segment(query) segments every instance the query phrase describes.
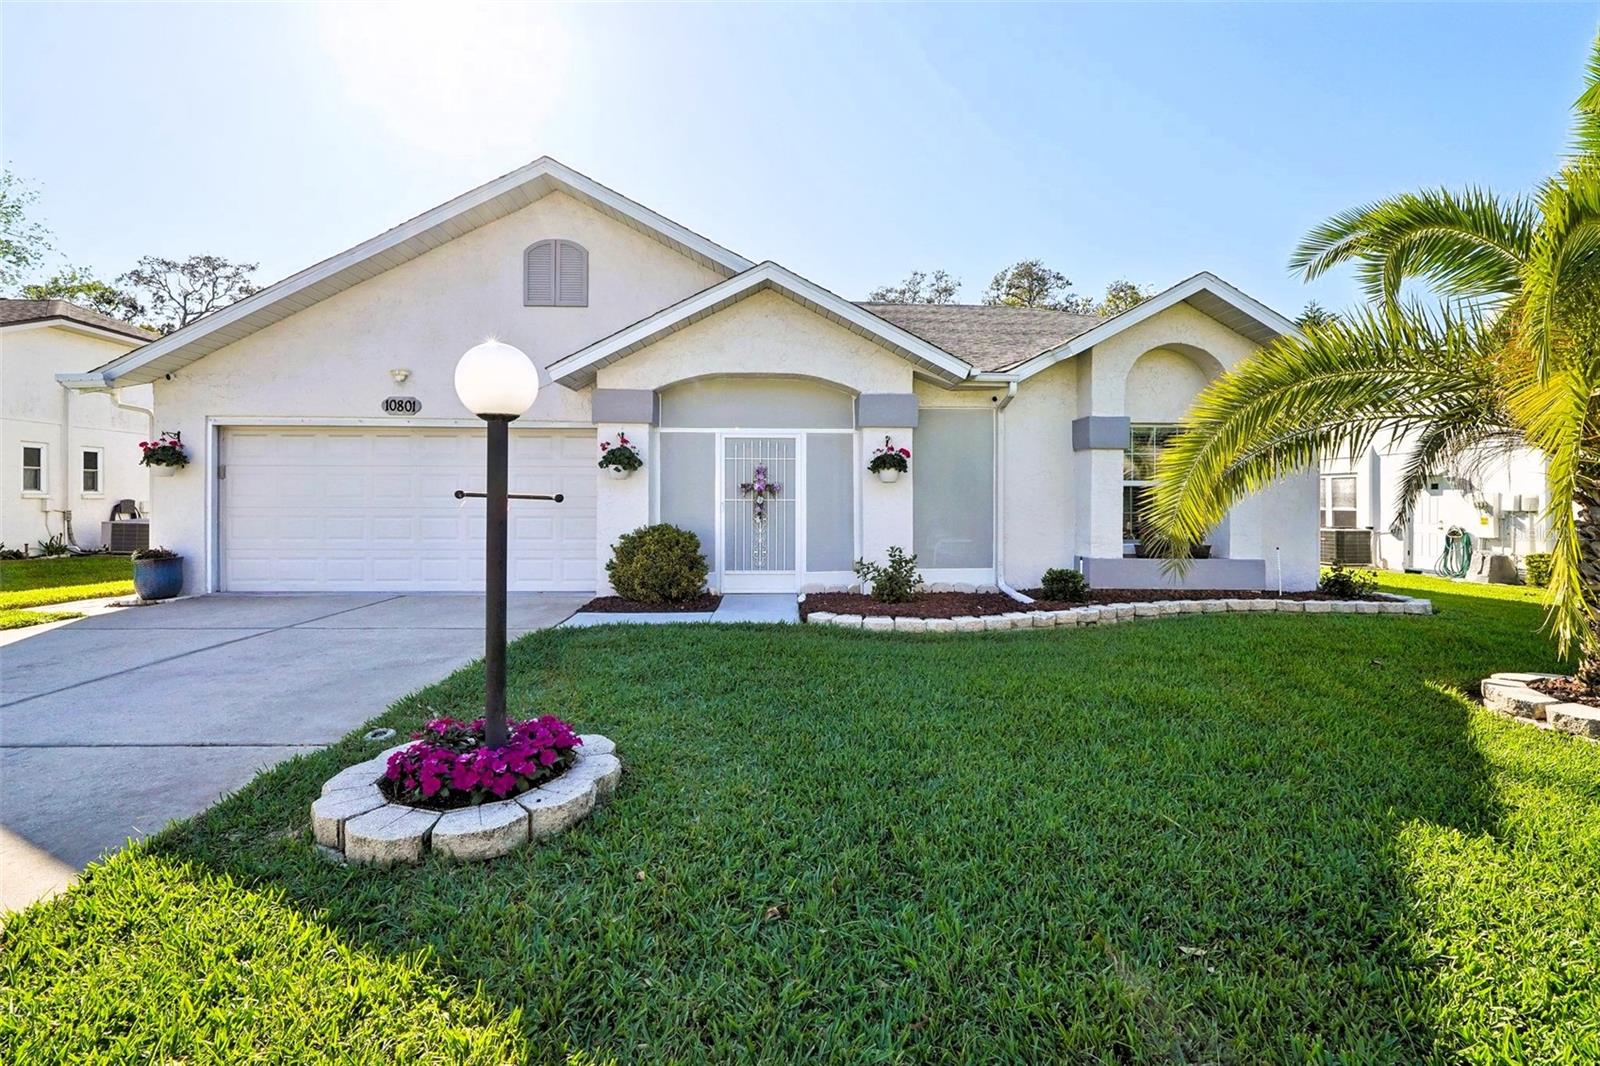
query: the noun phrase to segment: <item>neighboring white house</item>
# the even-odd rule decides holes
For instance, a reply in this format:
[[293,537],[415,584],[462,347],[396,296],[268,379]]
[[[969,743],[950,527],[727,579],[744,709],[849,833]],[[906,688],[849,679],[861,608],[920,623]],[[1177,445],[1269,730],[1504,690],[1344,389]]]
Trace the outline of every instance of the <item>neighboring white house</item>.
[[[460,353],[491,334],[528,352],[546,379],[535,408],[512,428],[512,492],[563,492],[565,503],[512,502],[510,579],[514,590],[605,590],[604,565],[619,534],[652,521],[672,521],[701,535],[718,590],[791,590],[850,582],[852,561],[902,546],[915,552],[929,581],[1036,585],[1047,567],[1080,566],[1099,587],[1163,585],[1160,561],[1136,557],[1141,501],[1152,455],[1204,383],[1292,326],[1283,317],[1210,274],[1198,274],[1111,320],[1029,309],[854,304],[771,262],[754,263],[546,157],[478,188],[73,381],[82,389],[154,384],[161,428],[181,430],[195,461],[175,477],[155,480],[153,538],[185,553],[190,590],[470,590],[482,587],[482,503],[453,499],[455,489],[482,489],[485,435],[452,390]],[[1186,579],[1196,587],[1306,589],[1318,578],[1317,471],[1308,469],[1237,505]],[[642,446],[646,467],[623,481],[598,468],[599,445],[624,431]],[[865,472],[872,449],[887,437],[913,451],[909,475],[890,485]],[[760,525],[740,487],[759,465],[783,488]]]
[[[1358,458],[1327,458],[1321,465],[1322,561],[1430,572],[1439,567],[1447,536],[1455,528],[1471,534],[1474,564],[1472,576],[1510,579],[1526,554],[1549,551],[1549,532],[1541,517],[1546,498],[1546,465],[1537,450],[1484,451],[1444,470],[1431,471],[1408,520],[1401,522],[1401,489],[1414,454],[1413,440],[1405,438],[1376,445]],[[1509,557],[1512,567],[1494,574],[1481,561],[1491,556]]]
[[86,393],[60,385],[57,374],[81,374],[147,342],[153,336],[135,327],[65,301],[0,299],[0,447],[5,471],[0,486],[0,541],[8,548],[37,550],[38,542],[56,537],[89,549],[101,546],[101,525],[118,501],[132,498],[141,509],[149,494],[149,475],[140,464],[140,442],[150,438],[152,389],[147,385],[122,389],[120,395]]

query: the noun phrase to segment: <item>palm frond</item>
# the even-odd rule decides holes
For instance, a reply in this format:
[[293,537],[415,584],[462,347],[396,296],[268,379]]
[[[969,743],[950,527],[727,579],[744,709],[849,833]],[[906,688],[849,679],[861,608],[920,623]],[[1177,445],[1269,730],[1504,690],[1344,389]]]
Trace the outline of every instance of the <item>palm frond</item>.
[[1582,573],[1582,548],[1575,505],[1588,478],[1586,441],[1592,434],[1590,423],[1591,384],[1581,374],[1571,369],[1540,373],[1529,366],[1518,373],[1508,387],[1508,406],[1532,444],[1546,456],[1548,499],[1544,518],[1552,533],[1551,579],[1546,592],[1549,625],[1563,654],[1585,635],[1592,591]]
[[1290,267],[1309,281],[1339,265],[1352,264],[1368,298],[1395,308],[1407,280],[1422,281],[1450,300],[1494,303],[1520,291],[1521,268],[1531,251],[1538,220],[1534,205],[1520,196],[1505,200],[1486,190],[1471,188],[1459,193],[1441,189],[1412,192],[1370,203],[1332,217],[1309,232],[1290,257]]
[[1398,488],[1397,508],[1390,529],[1399,530],[1411,518],[1418,498],[1435,475],[1448,472],[1453,476],[1467,475],[1472,481],[1485,463],[1527,445],[1526,437],[1504,411],[1494,410],[1481,422],[1468,418],[1457,420],[1442,420],[1424,428],[1411,443],[1411,447]]
[[1580,158],[1600,158],[1600,35],[1592,44],[1586,67],[1584,89],[1574,104],[1574,117],[1571,150],[1574,155]]
[[1600,295],[1600,159],[1569,167],[1545,183],[1538,198],[1542,219],[1526,269],[1525,302],[1520,316],[1524,341],[1542,374],[1557,364],[1573,368],[1592,362],[1600,323],[1596,310]]
[[1425,432],[1437,424],[1502,425],[1492,334],[1477,315],[1430,314],[1412,307],[1391,312],[1360,310],[1335,323],[1306,329],[1301,336],[1283,336],[1210,384],[1194,402],[1182,431],[1158,460],[1149,521],[1154,545],[1180,571],[1188,554],[1240,499],[1278,478],[1316,463],[1322,454],[1365,451],[1379,433]]

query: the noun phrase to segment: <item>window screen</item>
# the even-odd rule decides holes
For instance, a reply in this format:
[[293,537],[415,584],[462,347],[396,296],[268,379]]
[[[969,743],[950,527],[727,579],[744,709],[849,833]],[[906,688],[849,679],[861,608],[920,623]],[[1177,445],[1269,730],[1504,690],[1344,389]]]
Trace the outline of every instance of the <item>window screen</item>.
[[922,569],[981,568],[993,566],[994,478],[994,416],[990,409],[925,409],[920,410],[913,446],[913,548]]

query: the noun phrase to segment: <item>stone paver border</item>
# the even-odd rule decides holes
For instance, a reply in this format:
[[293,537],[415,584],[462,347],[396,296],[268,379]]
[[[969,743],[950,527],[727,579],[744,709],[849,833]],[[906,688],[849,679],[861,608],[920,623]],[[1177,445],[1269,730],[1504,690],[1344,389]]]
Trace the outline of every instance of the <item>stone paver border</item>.
[[565,831],[611,798],[623,770],[612,741],[602,735],[582,735],[576,763],[562,776],[512,798],[448,811],[434,811],[388,801],[377,785],[392,754],[409,746],[413,741],[391,747],[371,759],[344,769],[327,781],[311,809],[313,836],[326,855],[343,862],[384,866],[419,862],[430,850],[462,861],[497,858],[533,841]]
[[1105,604],[1052,611],[1016,611],[997,615],[926,618],[812,612],[803,619],[808,623],[884,632],[948,633],[1014,630],[1116,623],[1136,619],[1166,617],[1187,614],[1233,612],[1340,613],[1430,615],[1433,611],[1431,600],[1381,593],[1374,598],[1362,600],[1312,600],[1257,598],[1222,598]]
[[1506,716],[1550,729],[1562,731],[1593,740],[1600,740],[1600,708],[1565,701],[1530,687],[1529,682],[1562,677],[1557,674],[1521,672],[1495,673],[1481,683],[1482,701],[1487,708]]

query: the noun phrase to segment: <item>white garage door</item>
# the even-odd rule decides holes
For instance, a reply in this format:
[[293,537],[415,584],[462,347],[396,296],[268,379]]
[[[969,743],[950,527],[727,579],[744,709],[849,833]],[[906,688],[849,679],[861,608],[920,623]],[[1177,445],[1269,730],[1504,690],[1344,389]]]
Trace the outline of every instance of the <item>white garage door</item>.
[[[223,430],[219,479],[221,584],[226,591],[478,591],[484,587],[484,506],[481,500],[456,501],[454,490],[483,491],[485,476],[484,430],[233,428]],[[564,502],[510,501],[508,575],[513,591],[583,591],[595,588],[596,480],[593,433],[513,430],[510,437],[510,491],[565,494]]]

